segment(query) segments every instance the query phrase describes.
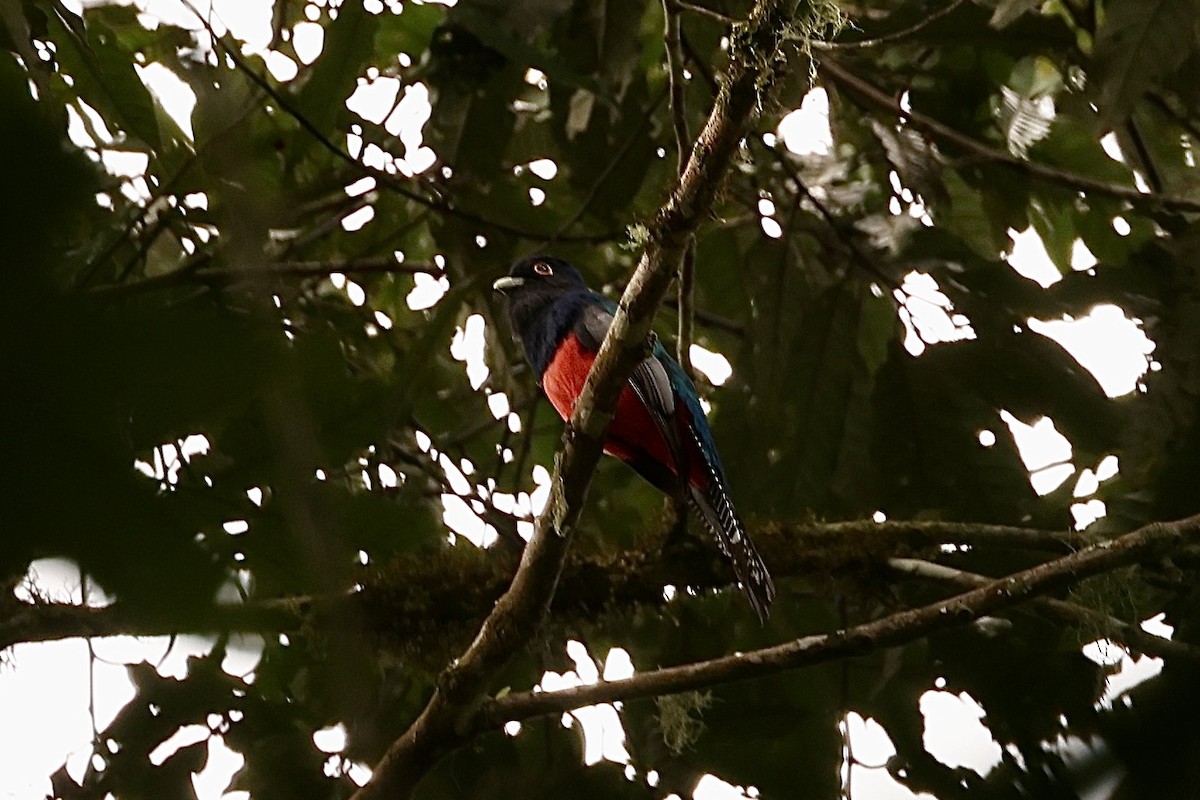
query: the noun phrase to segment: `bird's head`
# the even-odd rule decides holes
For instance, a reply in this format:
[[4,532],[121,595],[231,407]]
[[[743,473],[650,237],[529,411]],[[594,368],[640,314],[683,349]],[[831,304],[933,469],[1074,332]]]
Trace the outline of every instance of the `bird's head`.
[[500,278],[493,283],[493,289],[507,297],[513,331],[523,343],[530,361],[542,368],[564,333],[570,326],[579,308],[589,295],[589,291],[580,273],[566,261],[550,256],[540,255],[521,260],[514,265],[507,276]]
[[580,273],[566,261],[552,256],[538,255],[521,260],[512,267],[508,275],[497,280],[493,284],[494,290],[514,299],[523,296],[542,295],[546,296],[557,295],[567,292],[586,289],[586,285]]

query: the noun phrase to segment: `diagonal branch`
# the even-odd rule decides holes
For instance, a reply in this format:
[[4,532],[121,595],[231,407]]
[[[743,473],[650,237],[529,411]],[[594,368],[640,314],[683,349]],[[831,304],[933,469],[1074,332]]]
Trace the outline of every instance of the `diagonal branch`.
[[[1180,658],[1200,663],[1200,647],[1150,634],[1137,626],[1085,606],[1049,597],[1038,597],[1033,600],[1034,605],[1049,616],[1074,627],[1103,633],[1130,648],[1158,657]],[[964,571],[921,559],[893,558],[888,561],[889,567],[900,573],[964,587],[983,587],[994,580],[984,575]]]
[[650,325],[688,240],[708,214],[743,137],[747,134],[775,77],[776,54],[782,44],[787,17],[783,0],[758,0],[746,22],[738,26],[731,38],[730,55],[722,88],[678,182],[648,230],[642,258],[623,295],[613,323],[602,344],[571,419],[556,464],[552,493],[513,581],[463,656],[443,673],[426,708],[405,733],[391,745],[375,769],[372,779],[354,795],[354,800],[408,797],[425,773],[440,757],[466,740],[467,723],[487,692],[489,677],[529,640],[547,613],[563,563],[621,388],[636,362],[643,357]]
[[638,674],[628,679],[588,685],[557,692],[523,692],[485,701],[473,721],[476,730],[493,729],[505,722],[558,713],[588,705],[690,691],[850,657],[861,656],[878,649],[899,646],[944,629],[960,626],[984,616],[1009,608],[1103,572],[1156,559],[1180,544],[1200,538],[1200,515],[1166,523],[1152,523],[1123,536],[997,580],[942,601],[895,613],[880,619],[830,634],[808,636],[772,647]]
[[698,4],[687,2],[684,0],[673,0],[673,4],[680,10],[691,12],[714,19],[727,25],[737,24],[738,20],[717,10],[708,8]]
[[328,276],[334,273],[353,274],[410,274],[423,273],[439,275],[444,271],[434,264],[426,262],[400,262],[393,256],[355,259],[332,259],[321,261],[288,261],[270,262],[259,265],[222,268],[181,269],[130,283],[105,284],[89,290],[90,294],[108,297],[125,296],[186,284],[225,283],[263,280],[269,278],[303,278]]
[[871,48],[903,41],[922,31],[936,21],[945,17],[952,13],[967,2],[967,0],[954,0],[949,5],[935,12],[925,16],[916,23],[906,28],[873,38],[854,41],[814,42],[812,48],[820,50],[846,50]]
[[897,99],[830,59],[822,59],[818,69],[835,82],[878,107],[893,112],[904,119],[911,127],[935,138],[952,144],[981,159],[1006,166],[1026,175],[1082,191],[1105,195],[1128,201],[1135,205],[1157,207],[1178,211],[1200,211],[1200,199],[1140,191],[1137,187],[1110,183],[1066,170],[1018,158],[1006,152],[987,145],[947,125],[919,112],[901,109]]

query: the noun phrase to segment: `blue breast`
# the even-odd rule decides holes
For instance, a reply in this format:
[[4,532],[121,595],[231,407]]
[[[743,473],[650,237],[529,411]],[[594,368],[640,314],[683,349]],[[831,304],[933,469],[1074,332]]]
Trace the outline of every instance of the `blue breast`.
[[589,301],[591,293],[586,290],[564,293],[543,308],[535,321],[520,331],[522,343],[526,356],[540,381],[559,344],[571,329],[581,308]]

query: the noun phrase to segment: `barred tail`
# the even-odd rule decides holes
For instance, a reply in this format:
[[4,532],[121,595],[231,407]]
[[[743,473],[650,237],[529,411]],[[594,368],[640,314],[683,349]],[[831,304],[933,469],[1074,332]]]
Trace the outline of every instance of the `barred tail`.
[[740,587],[761,622],[765,621],[776,592],[773,582],[766,566],[756,548],[749,538],[720,479],[714,474],[710,474],[709,486],[705,490],[689,484],[689,498],[696,511],[714,537],[721,551],[730,559]]

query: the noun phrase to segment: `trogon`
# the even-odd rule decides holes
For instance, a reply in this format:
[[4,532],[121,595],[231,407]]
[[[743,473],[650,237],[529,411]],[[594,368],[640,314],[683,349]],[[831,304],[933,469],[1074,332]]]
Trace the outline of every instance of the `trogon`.
[[[764,621],[776,591],[764,562],[746,532],[730,498],[726,478],[697,391],[686,373],[660,342],[653,337],[649,355],[637,365],[621,393],[603,450],[628,464],[650,483],[667,494],[686,497],[713,536],[722,552],[730,559],[740,585],[759,619]],[[495,281],[493,288],[507,296],[512,329],[550,402],[565,421],[570,418],[601,343],[612,322],[617,308],[613,301],[589,289],[578,271],[564,260],[548,256],[535,256],[516,263],[508,275]]]

